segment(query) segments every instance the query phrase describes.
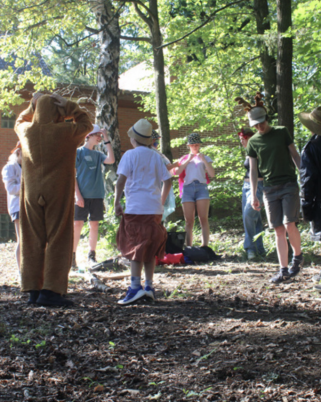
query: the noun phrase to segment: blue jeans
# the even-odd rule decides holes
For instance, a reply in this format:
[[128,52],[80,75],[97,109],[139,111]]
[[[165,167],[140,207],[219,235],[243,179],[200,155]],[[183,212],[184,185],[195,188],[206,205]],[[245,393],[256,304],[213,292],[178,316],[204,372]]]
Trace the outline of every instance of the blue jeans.
[[[263,254],[265,253],[262,237],[261,235],[254,243],[253,237],[263,231],[263,227],[261,215],[261,212],[253,209],[251,205],[251,196],[250,183],[244,181],[242,192],[242,211],[245,234],[244,249],[247,250],[252,250],[256,253]],[[257,197],[262,205],[263,199],[263,181],[258,181],[257,193]]]

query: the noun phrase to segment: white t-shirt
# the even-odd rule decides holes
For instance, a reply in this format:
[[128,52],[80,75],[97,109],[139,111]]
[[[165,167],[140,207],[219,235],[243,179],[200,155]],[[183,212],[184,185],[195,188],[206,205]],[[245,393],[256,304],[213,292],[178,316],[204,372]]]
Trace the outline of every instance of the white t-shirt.
[[126,208],[125,213],[130,214],[146,215],[163,214],[163,207],[161,203],[161,182],[171,178],[171,176],[166,167],[160,155],[147,147],[139,146],[134,149],[126,151],[121,160],[118,167],[117,174],[121,174],[127,177],[125,188],[126,204]]
[[[188,185],[189,184],[196,180],[197,180],[201,183],[207,183],[206,175],[206,171],[204,162],[202,162],[198,156],[195,156],[188,164],[185,169],[185,171],[186,175],[184,179],[184,185]],[[210,163],[212,163],[213,162],[210,157],[206,156],[205,157],[206,161]]]

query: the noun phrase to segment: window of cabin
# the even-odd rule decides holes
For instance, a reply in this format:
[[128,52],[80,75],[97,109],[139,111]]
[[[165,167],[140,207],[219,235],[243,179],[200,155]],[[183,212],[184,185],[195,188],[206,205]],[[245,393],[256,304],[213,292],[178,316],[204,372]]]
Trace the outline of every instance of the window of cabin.
[[6,128],[13,129],[15,124],[16,118],[14,115],[9,116],[2,114],[1,117],[1,128]]

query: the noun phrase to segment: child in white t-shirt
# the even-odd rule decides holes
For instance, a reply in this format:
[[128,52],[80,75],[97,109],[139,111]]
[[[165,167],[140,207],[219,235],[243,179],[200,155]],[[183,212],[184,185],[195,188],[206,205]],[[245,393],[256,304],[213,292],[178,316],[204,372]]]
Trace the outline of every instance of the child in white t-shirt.
[[186,241],[186,246],[192,246],[192,235],[195,216],[195,206],[197,207],[197,211],[201,226],[202,234],[202,246],[208,246],[209,238],[209,229],[208,218],[210,199],[207,184],[209,181],[209,177],[214,177],[215,173],[211,158],[199,152],[200,146],[202,142],[198,133],[193,133],[189,135],[187,145],[189,146],[191,153],[181,158],[179,162],[180,166],[176,169],[175,173],[179,176],[180,195],[182,196],[182,206],[185,219]]
[[[152,126],[147,120],[142,119],[129,129],[128,134],[134,149],[126,152],[120,161],[117,172],[119,176],[116,184],[114,205],[116,215],[123,215],[117,235],[117,246],[123,256],[131,260],[131,284],[124,299],[117,303],[125,305],[145,296],[155,299],[155,292],[153,286],[153,277],[155,266],[155,257],[162,258],[164,254],[167,235],[166,231],[161,222],[164,204],[171,187],[171,176],[163,162],[162,157],[148,147],[152,141]],[[119,200],[125,187],[126,208],[124,213]],[[145,289],[141,285],[141,272],[144,264],[145,272]]]

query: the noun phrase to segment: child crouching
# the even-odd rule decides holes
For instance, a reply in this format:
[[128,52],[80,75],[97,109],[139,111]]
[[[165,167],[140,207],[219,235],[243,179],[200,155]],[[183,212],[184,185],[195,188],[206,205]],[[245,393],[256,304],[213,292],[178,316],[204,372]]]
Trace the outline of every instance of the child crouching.
[[[134,149],[126,152],[120,161],[117,172],[118,176],[115,192],[115,212],[117,216],[123,215],[117,235],[117,246],[123,256],[131,260],[131,284],[124,299],[117,302],[120,304],[125,305],[133,302],[145,296],[155,300],[155,294],[153,286],[153,278],[155,266],[155,257],[163,258],[167,236],[166,230],[161,223],[164,204],[171,187],[171,176],[159,155],[148,147],[152,142],[152,126],[147,120],[141,119],[129,129],[128,134]],[[125,187],[126,209],[124,214],[120,200]],[[141,285],[141,275],[143,264],[145,271],[145,289]],[[164,184],[162,188],[161,184],[162,180]]]

